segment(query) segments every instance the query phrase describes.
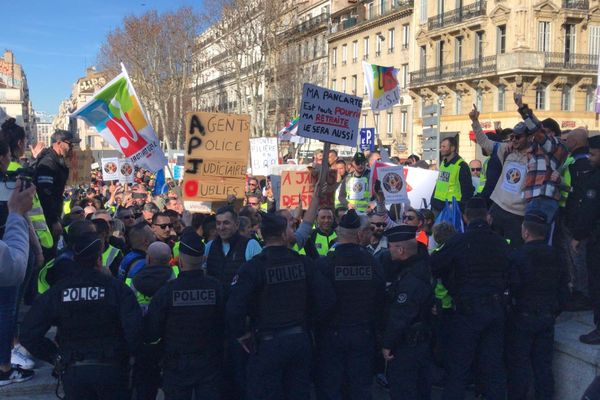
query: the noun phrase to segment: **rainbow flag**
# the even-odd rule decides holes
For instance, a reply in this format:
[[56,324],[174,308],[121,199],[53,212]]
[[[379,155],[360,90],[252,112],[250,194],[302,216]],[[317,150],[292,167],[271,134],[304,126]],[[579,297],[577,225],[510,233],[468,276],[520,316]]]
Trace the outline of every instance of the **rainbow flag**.
[[363,69],[372,111],[378,111],[387,109],[400,102],[400,92],[397,78],[398,70],[392,67],[385,67],[367,63],[363,61]]
[[292,140],[294,136],[297,136],[299,117],[300,116],[297,116],[290,120],[286,126],[280,130],[278,134],[280,142],[281,141],[288,141]]
[[135,165],[154,172],[160,170],[167,164],[167,160],[160,146],[156,133],[147,119],[127,73],[123,66],[123,71],[97,92],[91,100],[70,115],[74,118],[81,118],[89,125],[95,128],[100,135],[114,148]]

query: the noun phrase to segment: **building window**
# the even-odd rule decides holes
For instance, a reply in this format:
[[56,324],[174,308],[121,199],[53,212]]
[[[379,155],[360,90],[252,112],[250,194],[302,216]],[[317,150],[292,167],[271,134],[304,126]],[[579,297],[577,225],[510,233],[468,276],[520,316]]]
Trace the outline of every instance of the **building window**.
[[545,110],[546,108],[546,93],[547,85],[543,83],[541,83],[537,86],[536,91],[536,109],[539,110]]
[[376,132],[376,135],[378,131],[379,133],[379,112],[375,112],[377,113],[374,113],[374,120]]
[[341,91],[345,93],[346,93],[346,88],[347,90],[346,83],[346,79],[344,76],[341,80]]
[[498,107],[497,107],[499,112],[505,111],[505,103],[506,87],[503,85],[499,85],[498,88]]
[[347,46],[345,43],[342,47],[342,65],[346,65],[347,63]]
[[571,55],[576,53],[575,43],[576,45],[576,26],[573,24],[565,24],[565,45],[564,52],[565,62],[571,61]]
[[395,29],[393,28],[388,30],[388,53],[392,53],[394,51],[395,45]]
[[388,137],[391,137],[393,132],[393,114],[392,112],[388,112],[387,115],[387,130],[386,132]]
[[426,63],[427,53],[427,49],[426,45],[424,45],[420,47],[420,62],[419,66],[421,70],[422,70],[426,69],[427,61]]
[[478,60],[479,63],[481,63],[483,56],[484,31],[477,31],[475,35],[475,40],[474,55],[475,60]]
[[571,111],[571,91],[572,89],[570,85],[564,85],[561,92],[561,111]]
[[410,25],[405,23],[402,27],[402,47],[403,49],[407,49],[409,48],[410,38]]
[[401,133],[405,134],[406,132],[407,134],[408,119],[408,115],[407,111],[402,111],[401,114]]
[[422,0],[420,3],[420,23],[423,24],[427,23],[428,19],[428,4],[427,0]]
[[458,64],[462,63],[463,55],[463,36],[459,36],[455,38],[455,49],[454,60],[456,64]]
[[357,75],[353,75],[352,78],[352,94],[355,95],[357,94]]
[[364,37],[364,59],[367,60],[369,55],[369,37]]
[[538,51],[543,52],[551,52],[551,22],[545,21],[539,21],[538,26]]
[[383,38],[381,32],[378,32],[376,35],[376,56],[377,56],[381,55],[382,41]]
[[355,63],[357,62],[358,54],[358,41],[353,41],[352,46],[352,62]]
[[456,115],[460,115],[462,112],[462,97],[461,95],[457,93],[455,96],[455,113]]
[[506,53],[506,25],[501,25],[496,28],[497,38],[496,53],[498,54],[502,54]]
[[475,104],[477,108],[480,112],[483,112],[483,92],[481,88],[477,88],[475,94]]
[[335,91],[337,86],[337,82],[336,79],[332,79],[331,88],[331,89]]
[[327,55],[327,37],[324,35],[323,34],[321,43],[323,43],[323,45],[321,48],[321,56],[324,57]]
[[337,48],[333,48],[332,51],[332,58],[331,56],[332,62],[332,67],[335,68],[337,64]]
[[319,44],[318,37],[315,37],[313,43],[314,43],[313,48],[313,59],[316,59],[317,57]]
[[595,110],[596,96],[596,87],[592,86],[588,86],[586,90],[585,111],[590,112],[594,112]]
[[589,53],[592,57],[593,61],[597,59],[598,55],[600,55],[600,26],[589,26]]
[[363,128],[366,128],[367,126],[367,114],[365,114],[367,113],[363,114]]
[[401,68],[402,77],[401,78],[401,86],[402,88],[406,88],[408,84],[408,64],[403,64]]
[[436,66],[439,74],[441,75],[443,72],[443,60],[444,46],[444,42],[445,41],[441,40],[436,43]]

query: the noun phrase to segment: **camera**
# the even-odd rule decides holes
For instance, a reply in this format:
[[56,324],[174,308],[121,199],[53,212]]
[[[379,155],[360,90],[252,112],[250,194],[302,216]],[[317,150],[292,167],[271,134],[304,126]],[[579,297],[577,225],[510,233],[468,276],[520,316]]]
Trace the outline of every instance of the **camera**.
[[33,168],[27,167],[25,168],[20,168],[14,171],[10,171],[6,173],[7,181],[11,181],[16,182],[17,178],[21,180],[21,186],[20,191],[24,190],[30,187],[32,182],[35,171]]

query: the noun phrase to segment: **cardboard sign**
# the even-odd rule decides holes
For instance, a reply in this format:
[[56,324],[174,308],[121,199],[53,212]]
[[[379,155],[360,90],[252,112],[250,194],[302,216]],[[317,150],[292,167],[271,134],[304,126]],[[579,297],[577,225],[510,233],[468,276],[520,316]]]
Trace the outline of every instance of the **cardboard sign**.
[[422,208],[426,205],[428,206],[435,187],[439,172],[434,170],[428,170],[420,168],[404,167],[407,194],[412,207],[417,209]]
[[118,171],[119,177],[118,175],[119,182],[124,183],[134,183],[134,166],[132,162],[128,159],[118,159]]
[[403,166],[391,166],[387,167],[381,167],[376,171],[381,184],[381,188],[385,198],[386,203],[390,203],[394,204],[401,203],[408,203],[409,199],[407,195],[407,190],[404,178],[404,170]]
[[193,213],[205,213],[210,214],[212,211],[212,203],[210,202],[194,201],[184,201],[184,205],[185,209]]
[[112,158],[101,158],[103,180],[108,181],[119,180],[119,160],[116,156]]
[[184,200],[193,201],[225,201],[230,194],[239,198],[243,197],[245,188],[245,178],[248,161],[250,117],[245,115],[197,112],[187,114],[186,119],[185,166],[183,192]]
[[256,176],[267,176],[269,173],[269,166],[278,164],[278,146],[276,137],[263,137],[261,138],[256,138],[250,139],[250,143],[252,166],[252,174]]
[[300,136],[352,147],[356,146],[358,135],[358,127],[362,106],[362,98],[331,90],[321,87],[305,83],[303,87],[298,134]]
[[[283,171],[281,177],[280,195],[279,208],[296,208],[302,202],[303,209],[307,209],[314,195],[315,187],[318,180],[318,173],[307,170],[301,171]],[[326,182],[327,184],[323,194],[319,197],[319,205],[322,207],[334,207],[334,193],[337,187],[336,182],[337,171],[331,169],[328,174]]]
[[94,161],[93,155],[91,150],[84,150],[77,149],[72,152],[69,161],[69,175],[67,183],[70,186],[78,186],[82,184],[89,184],[91,177],[91,166]]

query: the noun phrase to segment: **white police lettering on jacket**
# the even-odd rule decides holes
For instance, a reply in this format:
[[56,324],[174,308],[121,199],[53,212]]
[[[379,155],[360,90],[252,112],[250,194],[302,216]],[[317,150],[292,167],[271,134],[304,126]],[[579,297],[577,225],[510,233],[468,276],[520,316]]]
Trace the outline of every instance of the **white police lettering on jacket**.
[[272,267],[265,270],[266,274],[266,281],[269,285],[301,280],[305,280],[305,274],[304,265],[300,263],[296,264],[292,264]]
[[362,280],[372,280],[372,266],[335,266],[334,275],[334,279],[337,281]]
[[216,291],[213,289],[192,289],[188,290],[173,290],[172,305],[175,306],[191,306],[212,305],[216,305]]
[[81,287],[79,288],[68,288],[64,289],[63,294],[62,301],[67,302],[90,301],[101,300],[105,298],[105,287]]

